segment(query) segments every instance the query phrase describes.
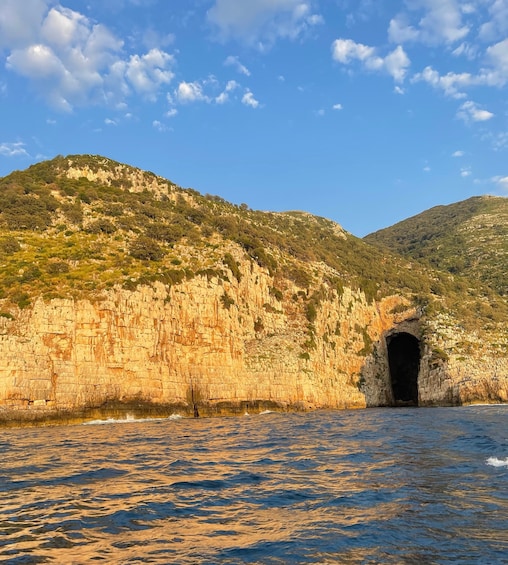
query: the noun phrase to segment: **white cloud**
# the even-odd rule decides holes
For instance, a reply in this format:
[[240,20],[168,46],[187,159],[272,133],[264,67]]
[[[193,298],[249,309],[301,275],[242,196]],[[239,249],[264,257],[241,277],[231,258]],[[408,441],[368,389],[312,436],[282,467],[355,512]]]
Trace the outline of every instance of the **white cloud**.
[[504,40],[488,47],[486,51],[486,57],[487,61],[490,65],[490,69],[483,71],[482,81],[486,84],[501,87],[505,85],[508,81],[508,39],[504,39]]
[[175,61],[172,56],[158,49],[153,49],[143,56],[135,55],[131,56],[125,68],[125,75],[135,91],[147,97],[154,101],[160,86],[170,83],[175,74],[166,68]]
[[472,173],[470,167],[463,167],[465,168],[461,168],[460,175],[461,177],[466,178],[470,176],[471,176]]
[[0,143],[0,155],[7,157],[26,156],[28,157],[29,155],[25,148],[25,143],[21,142],[14,142],[10,143],[8,142]]
[[488,47],[485,52],[484,60],[485,66],[478,70],[476,74],[467,72],[459,73],[449,72],[443,75],[430,66],[428,66],[421,72],[414,75],[410,81],[417,82],[421,81],[426,82],[435,88],[442,90],[445,95],[455,98],[466,98],[465,90],[469,87],[476,86],[504,87],[508,82],[508,38]]
[[430,172],[431,170],[430,166],[427,165],[423,167],[423,171],[426,172]]
[[158,120],[154,120],[152,123],[152,126],[160,132],[165,132],[169,130],[169,128],[164,124]]
[[222,104],[226,103],[229,99],[229,93],[235,90],[240,86],[236,81],[232,80],[230,80],[226,85],[226,86],[223,92],[222,92],[215,98],[215,102],[218,104]]
[[489,7],[490,20],[482,24],[479,35],[481,39],[488,41],[493,41],[507,35],[508,29],[508,2],[505,0],[494,0]]
[[337,61],[344,64],[348,64],[355,60],[365,61],[375,57],[375,49],[360,43],[357,43],[350,39],[336,39],[332,45],[332,56]]
[[394,87],[394,91],[396,94],[403,95],[405,94],[405,90],[401,87],[397,85]]
[[336,105],[335,103],[332,107],[333,110],[342,110],[343,108],[342,104],[338,103]]
[[106,118],[104,121],[105,124],[108,125],[116,126],[117,124],[117,122],[116,121],[109,118]]
[[242,103],[247,106],[251,107],[255,109],[259,107],[260,103],[256,100],[253,94],[250,90],[247,90],[243,96],[242,99]]
[[311,7],[315,0],[258,0],[250,2],[240,2],[236,0],[215,0],[214,4],[208,12],[208,19],[218,30],[221,37],[225,39],[233,37],[257,46],[261,49],[271,45],[279,38],[295,39],[306,33],[315,26],[323,23],[322,16],[313,12]]
[[492,141],[493,147],[496,151],[502,150],[508,148],[508,131],[506,132],[502,132],[497,134]]
[[7,51],[6,64],[7,69],[24,77],[36,88],[37,92],[53,106],[69,112],[75,106],[97,103],[118,104],[133,92],[140,94],[151,100],[155,99],[161,87],[172,80],[173,74],[169,69],[174,61],[172,56],[159,49],[153,49],[143,55],[134,54],[127,58],[122,53],[123,41],[115,37],[105,26],[94,23],[82,14],[58,5],[49,9],[47,0],[2,0],[4,4],[0,10],[0,45]]
[[175,92],[175,96],[178,101],[182,103],[197,102],[203,101],[204,102],[209,102],[209,98],[203,93],[203,88],[198,82],[194,82],[190,83],[184,81],[179,84],[177,89]]
[[491,178],[491,182],[492,182],[499,185],[504,191],[508,191],[508,176],[496,176]]
[[399,13],[390,22],[388,32],[389,38],[393,43],[422,42],[429,45],[450,44],[464,38],[470,31],[469,26],[464,24],[463,19],[464,14],[470,13],[471,4],[466,10],[461,9],[461,3],[457,0],[414,0],[406,3],[410,11]]
[[0,12],[0,48],[14,49],[27,46],[38,35],[44,15],[47,11],[47,6],[45,0],[16,0],[2,0]]
[[377,55],[374,47],[368,46],[354,41],[350,39],[337,39],[332,44],[332,58],[340,63],[347,65],[352,63],[356,60],[361,62],[366,69],[373,71],[380,71],[388,73],[397,82],[403,82],[408,68],[410,64],[410,60],[401,46],[398,46],[384,58]]
[[169,118],[175,117],[178,113],[178,110],[175,108],[170,108],[165,114],[166,117]]
[[240,74],[244,74],[246,76],[250,76],[250,71],[241,63],[240,62],[238,57],[236,56],[228,56],[224,62],[225,67],[226,66],[233,66]]
[[464,151],[460,150],[456,150],[451,156],[456,158],[464,156]]
[[399,14],[390,21],[388,32],[389,39],[394,43],[403,43],[411,41],[417,41],[419,38],[419,32],[416,28],[409,24],[408,16],[404,14]]
[[486,110],[479,108],[477,104],[472,101],[468,100],[461,105],[457,113],[457,117],[458,117],[466,122],[474,121],[475,122],[479,122],[486,121],[494,117],[494,114]]
[[445,75],[440,75],[436,70],[429,66],[427,66],[422,72],[416,74],[412,77],[411,82],[417,82],[421,81],[426,82],[436,89],[440,89],[448,96],[455,98],[464,98],[465,94],[461,90],[462,88],[475,84],[475,78],[469,73],[459,73],[459,74],[450,72]]
[[476,45],[465,42],[462,42],[459,46],[452,51],[452,55],[457,56],[465,56],[469,60],[474,60],[478,55],[478,46]]

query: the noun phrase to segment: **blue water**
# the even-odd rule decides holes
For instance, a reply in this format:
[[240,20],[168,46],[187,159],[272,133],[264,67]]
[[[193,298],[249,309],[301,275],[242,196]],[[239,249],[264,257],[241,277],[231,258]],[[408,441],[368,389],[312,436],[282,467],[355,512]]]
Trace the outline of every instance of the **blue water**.
[[380,409],[289,414],[266,413],[235,418],[109,422],[95,425],[0,430],[0,561],[8,563],[74,563],[283,564],[287,563],[404,564],[429,564],[508,563],[508,406],[478,406],[458,408]]

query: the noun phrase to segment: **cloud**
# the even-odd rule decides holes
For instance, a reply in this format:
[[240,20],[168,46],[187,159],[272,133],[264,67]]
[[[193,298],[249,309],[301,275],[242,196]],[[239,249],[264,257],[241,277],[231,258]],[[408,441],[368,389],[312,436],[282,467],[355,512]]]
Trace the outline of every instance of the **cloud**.
[[204,94],[203,89],[201,84],[195,81],[190,83],[184,81],[179,83],[177,90],[175,92],[175,96],[177,100],[181,103],[202,102],[208,102],[210,101],[209,97]]
[[108,125],[116,126],[117,124],[117,122],[116,121],[109,118],[106,118],[104,121],[105,124]]
[[508,176],[496,176],[491,178],[491,182],[492,182],[500,186],[503,190],[508,192]]
[[508,39],[504,39],[504,40],[488,47],[486,51],[486,59],[490,66],[489,70],[484,70],[482,78],[485,83],[489,85],[503,87],[508,81]]
[[153,49],[143,56],[135,55],[131,56],[125,68],[125,75],[135,91],[146,96],[150,99],[154,100],[158,91],[160,86],[170,83],[175,74],[166,68],[173,64],[174,60],[172,56],[158,49]]
[[470,27],[463,22],[463,16],[470,11],[461,9],[461,3],[457,0],[416,0],[406,3],[410,11],[398,13],[390,22],[388,32],[389,40],[395,43],[420,42],[431,45],[450,44],[464,38],[470,31]]
[[232,66],[241,74],[243,74],[247,76],[250,76],[250,72],[244,65],[240,63],[239,58],[236,56],[228,56],[224,62],[225,67],[226,66]]
[[461,177],[466,178],[470,176],[471,176],[472,173],[470,167],[463,167],[465,168],[461,168],[460,175]]
[[215,102],[218,104],[222,104],[226,103],[229,99],[229,93],[234,91],[235,90],[240,86],[236,81],[232,80],[230,80],[226,85],[226,86],[223,92],[222,92],[215,98]]
[[343,108],[342,104],[338,103],[336,105],[335,103],[332,107],[333,110],[342,110]]
[[494,41],[507,34],[508,30],[508,3],[504,0],[494,0],[489,7],[490,20],[482,24],[480,28],[479,37],[486,41]]
[[249,90],[247,90],[243,96],[242,99],[242,103],[245,105],[255,109],[259,107],[260,103],[255,99],[253,93]]
[[169,131],[169,128],[163,123],[158,120],[154,120],[152,123],[152,126],[157,130],[160,132],[164,132]]
[[429,65],[421,72],[416,74],[412,77],[411,82],[426,82],[433,87],[442,91],[446,95],[457,99],[466,97],[465,89],[473,86],[504,87],[508,82],[508,38],[488,47],[485,51],[484,61],[485,65],[474,74],[468,72],[456,73],[452,72],[442,75]]
[[456,158],[464,156],[464,151],[460,150],[456,150],[451,156]]
[[298,0],[257,0],[253,2],[240,2],[236,0],[215,0],[214,4],[208,12],[208,21],[216,27],[222,39],[236,38],[262,49],[273,44],[279,38],[295,39],[323,22],[322,16],[312,12],[312,6],[313,0],[306,1]]
[[333,58],[337,61],[344,64],[349,64],[354,60],[367,61],[375,58],[375,48],[364,45],[360,43],[357,43],[350,39],[336,39],[332,45],[332,50]]
[[0,48],[13,49],[26,46],[39,34],[41,25],[44,15],[47,11],[47,6],[45,0],[16,0],[2,0],[0,12]]
[[445,95],[455,98],[463,98],[466,96],[462,91],[463,88],[475,84],[475,77],[469,73],[454,73],[450,72],[445,75],[441,75],[434,69],[430,66],[427,66],[421,73],[417,73],[412,77],[411,82],[418,82],[423,81],[435,88],[443,91]]
[[386,72],[397,82],[403,82],[410,64],[410,60],[401,46],[398,46],[384,58],[377,55],[375,48],[354,41],[350,39],[336,39],[332,44],[332,58],[338,62],[348,66],[355,61],[360,61],[367,70],[374,71]]
[[497,134],[492,141],[493,147],[496,151],[502,150],[508,148],[508,131],[506,132],[502,132]]
[[0,43],[7,52],[6,68],[26,78],[49,104],[61,110],[70,111],[73,107],[94,104],[118,104],[134,92],[154,101],[162,86],[167,84],[174,78],[170,68],[174,62],[173,56],[159,49],[153,49],[145,54],[134,54],[126,57],[123,51],[123,41],[114,36],[105,26],[91,22],[86,16],[58,5],[49,9],[46,0],[27,0],[22,3],[16,0],[3,0],[6,4],[0,12]]
[[465,56],[469,60],[474,60],[478,55],[478,46],[476,45],[465,42],[462,42],[459,46],[452,51],[452,55],[457,57],[461,56]]
[[489,120],[495,115],[487,110],[480,109],[477,104],[470,100],[463,103],[460,107],[457,113],[457,117],[465,121],[466,123],[472,121],[477,122],[481,122]]
[[29,158],[29,154],[25,148],[25,143],[21,142],[14,142],[10,143],[8,142],[0,143],[0,155],[7,157],[25,156]]

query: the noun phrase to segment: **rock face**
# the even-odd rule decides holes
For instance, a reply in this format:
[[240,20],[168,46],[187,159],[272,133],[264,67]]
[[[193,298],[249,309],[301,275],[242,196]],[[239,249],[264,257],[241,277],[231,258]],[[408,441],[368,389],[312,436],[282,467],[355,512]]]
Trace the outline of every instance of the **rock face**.
[[[455,404],[477,400],[508,401],[508,376],[507,343],[487,346],[480,338],[458,331],[452,319],[426,319],[400,295],[369,303],[361,291],[328,289],[311,316],[305,309],[304,293],[287,280],[277,281],[280,292],[273,293],[275,282],[266,270],[239,257],[241,280],[199,276],[171,287],[158,283],[131,291],[117,287],[108,291],[98,300],[39,299],[29,308],[17,311],[13,317],[0,317],[0,418],[4,421],[25,421],[67,414],[83,414],[83,410],[122,404],[131,408],[157,408],[168,414],[175,412],[200,415],[221,414],[267,409],[355,408],[399,404]],[[406,360],[402,349],[400,363],[416,363],[416,398],[398,398],[390,364],[390,343],[401,334],[412,336],[418,348]],[[446,359],[438,354],[444,348],[453,353]]]
[[[332,221],[300,212],[264,213],[177,186],[161,177],[94,155],[59,157],[0,180],[0,424],[80,419],[121,410],[141,415],[211,415],[261,411],[406,405],[436,405],[508,401],[508,333],[504,317],[508,312],[504,295],[444,273],[360,241]],[[505,257],[502,244],[486,264]],[[482,222],[484,239],[493,222]],[[444,259],[456,259],[453,246]],[[444,219],[439,225],[447,233]]]

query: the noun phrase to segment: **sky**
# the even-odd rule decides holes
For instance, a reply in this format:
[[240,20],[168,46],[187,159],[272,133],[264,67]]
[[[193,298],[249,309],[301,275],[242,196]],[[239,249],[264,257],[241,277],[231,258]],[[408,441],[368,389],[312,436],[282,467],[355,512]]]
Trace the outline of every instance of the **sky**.
[[484,194],[508,196],[508,0],[61,0],[0,0],[0,177],[56,155],[97,154],[153,172],[180,185],[259,210],[301,210],[332,219],[359,238],[430,208]]

